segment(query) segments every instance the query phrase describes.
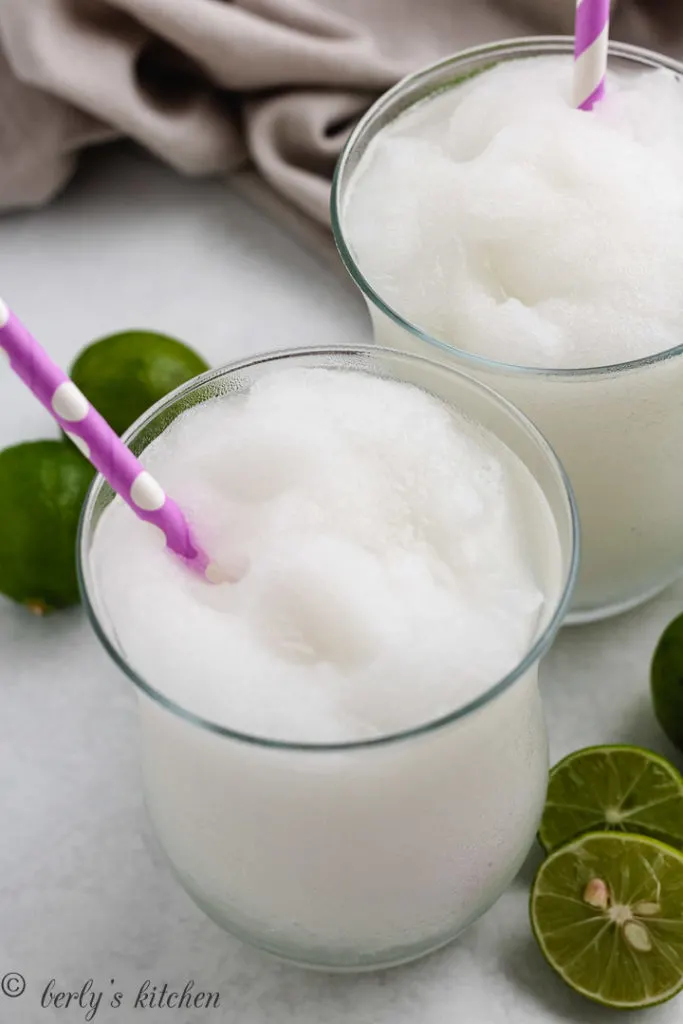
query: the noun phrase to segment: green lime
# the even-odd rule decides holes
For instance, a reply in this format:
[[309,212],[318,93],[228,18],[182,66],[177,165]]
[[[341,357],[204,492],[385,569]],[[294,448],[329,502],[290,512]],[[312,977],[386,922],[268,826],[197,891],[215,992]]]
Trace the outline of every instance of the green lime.
[[683,614],[670,623],[663,633],[655,650],[651,668],[651,686],[655,712],[658,720],[667,736],[683,752]]
[[71,368],[71,378],[116,432],[120,436],[151,406],[171,391],[193,377],[207,370],[208,366],[198,354],[179,341],[164,335],[148,331],[134,330],[111,335],[95,342],[82,351]]
[[0,592],[39,613],[76,604],[79,599],[75,562],[75,543],[81,507],[95,471],[70,442],[48,440],[20,444],[0,452]]
[[546,852],[554,850],[575,837],[587,832],[616,831],[647,835],[683,850],[683,778],[668,761],[650,751],[635,746],[592,746],[571,754],[551,769],[546,803],[539,831],[539,839]]
[[601,832],[584,835],[551,854],[540,866],[533,885],[529,913],[534,934],[548,963],[572,989],[597,1002],[618,1009],[644,1008],[667,1000],[683,989],[683,854],[649,837]]

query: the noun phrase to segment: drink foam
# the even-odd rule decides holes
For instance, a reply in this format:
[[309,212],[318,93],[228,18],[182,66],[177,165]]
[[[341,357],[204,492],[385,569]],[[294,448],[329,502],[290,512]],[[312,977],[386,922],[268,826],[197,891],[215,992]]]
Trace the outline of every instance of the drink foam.
[[344,204],[344,230],[362,272],[384,300],[406,318],[444,341],[502,362],[561,368],[606,365],[643,357],[681,344],[683,335],[683,89],[673,72],[609,73],[606,98],[590,113],[572,109],[572,61],[555,55],[504,63],[413,107],[375,137],[360,162]]
[[197,536],[219,565],[243,567],[240,581],[213,586],[197,579],[164,550],[154,528],[136,519],[118,498],[106,509],[97,528],[92,558],[96,580],[123,651],[136,672],[155,688],[193,712],[237,730],[277,739],[323,742],[368,738],[416,726],[452,711],[481,694],[516,666],[532,643],[543,605],[543,574],[532,553],[541,529],[553,528],[543,493],[519,459],[498,439],[420,389],[358,372],[298,368],[268,373],[243,394],[216,398],[185,412],[143,452],[142,461],[188,514]]

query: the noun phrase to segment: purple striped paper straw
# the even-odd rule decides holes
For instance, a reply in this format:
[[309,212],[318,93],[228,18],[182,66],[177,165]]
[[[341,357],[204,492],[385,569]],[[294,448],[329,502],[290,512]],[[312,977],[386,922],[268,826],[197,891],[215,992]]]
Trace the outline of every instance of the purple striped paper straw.
[[575,107],[589,112],[604,96],[607,65],[609,34],[610,0],[577,0],[575,27],[574,102]]
[[0,299],[0,356],[6,355],[11,368],[22,380],[76,445],[140,519],[152,524],[163,532],[168,548],[181,558],[192,570],[212,582],[218,582],[223,576],[193,539],[188,522],[177,504],[167,496],[161,486],[142,465],[64,372],[57,366],[17,318]]

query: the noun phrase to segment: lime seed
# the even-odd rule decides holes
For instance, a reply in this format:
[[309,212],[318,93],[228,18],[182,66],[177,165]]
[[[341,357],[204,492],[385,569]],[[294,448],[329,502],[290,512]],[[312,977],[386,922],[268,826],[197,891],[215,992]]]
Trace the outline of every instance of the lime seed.
[[606,910],[609,904],[609,891],[603,879],[593,878],[587,885],[584,891],[583,898],[584,902],[597,909]]
[[653,916],[658,914],[662,911],[659,903],[643,901],[642,902],[636,903],[633,908],[633,912],[638,916]]
[[643,924],[630,920],[624,926],[624,937],[629,945],[634,949],[640,952],[648,952],[652,950],[652,941],[649,933],[647,929]]

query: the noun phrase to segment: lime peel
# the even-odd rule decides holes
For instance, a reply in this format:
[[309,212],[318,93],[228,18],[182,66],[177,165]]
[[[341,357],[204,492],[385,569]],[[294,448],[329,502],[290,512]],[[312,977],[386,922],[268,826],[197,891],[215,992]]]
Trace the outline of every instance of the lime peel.
[[81,351],[71,368],[71,379],[116,432],[120,436],[152,405],[185,382],[208,369],[208,365],[201,356],[182,342],[169,336],[146,330],[128,330],[99,339]]
[[651,666],[651,688],[655,714],[663,730],[674,745],[683,752],[683,615],[679,615],[665,629],[656,647]]
[[79,595],[75,563],[75,547],[77,530],[82,504],[95,471],[71,444],[56,440],[26,442],[0,451],[0,593],[23,605],[33,614],[40,615],[78,603]]

